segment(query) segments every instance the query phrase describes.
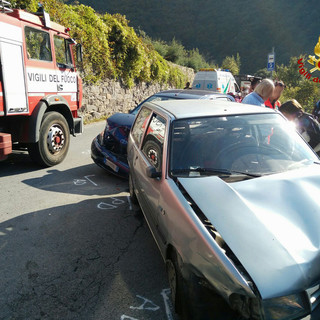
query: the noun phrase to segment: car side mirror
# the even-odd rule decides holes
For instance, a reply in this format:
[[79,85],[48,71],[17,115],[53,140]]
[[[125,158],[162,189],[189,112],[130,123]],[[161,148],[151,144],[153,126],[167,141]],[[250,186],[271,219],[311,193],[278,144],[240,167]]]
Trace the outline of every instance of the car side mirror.
[[152,178],[157,178],[161,177],[161,172],[156,171],[155,167],[152,166],[148,166],[146,169],[146,173],[147,177]]

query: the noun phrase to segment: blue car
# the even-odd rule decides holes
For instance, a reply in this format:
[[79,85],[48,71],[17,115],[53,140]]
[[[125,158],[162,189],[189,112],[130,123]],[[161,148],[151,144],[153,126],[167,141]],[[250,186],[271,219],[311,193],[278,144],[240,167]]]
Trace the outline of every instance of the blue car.
[[103,132],[102,132],[93,139],[91,146],[91,156],[94,162],[99,166],[111,173],[124,178],[128,178],[129,170],[127,159],[127,143],[130,130],[136,115],[144,103],[152,101],[160,101],[176,99],[208,99],[212,100],[219,99],[230,101],[234,101],[233,97],[229,95],[201,90],[185,89],[176,89],[172,90],[162,91],[151,96],[142,102],[136,107],[128,113],[117,113],[109,117],[106,121],[106,126]]

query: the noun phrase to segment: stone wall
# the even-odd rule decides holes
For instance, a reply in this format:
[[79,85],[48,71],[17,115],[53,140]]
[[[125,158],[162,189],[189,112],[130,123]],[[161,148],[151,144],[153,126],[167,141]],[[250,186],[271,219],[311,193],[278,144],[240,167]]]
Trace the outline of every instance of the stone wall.
[[[84,121],[86,122],[107,117],[116,112],[127,112],[149,96],[162,90],[173,89],[167,85],[163,85],[156,83],[153,84],[141,83],[129,89],[125,87],[118,81],[108,79],[98,84],[90,85],[83,84],[83,98],[82,107],[79,114],[84,117]],[[187,79],[192,83],[194,75],[193,69],[180,67],[186,75]]]

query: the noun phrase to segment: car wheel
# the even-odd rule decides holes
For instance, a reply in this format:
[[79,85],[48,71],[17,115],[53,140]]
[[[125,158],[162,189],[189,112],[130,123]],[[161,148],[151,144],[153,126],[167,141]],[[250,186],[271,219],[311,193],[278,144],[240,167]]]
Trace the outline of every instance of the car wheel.
[[131,200],[133,204],[138,204],[138,201],[135,193],[133,183],[132,176],[129,172],[129,191]]
[[63,116],[59,113],[55,112],[49,112],[44,115],[40,128],[39,137],[39,142],[28,144],[28,151],[30,156],[32,160],[43,166],[48,167],[58,164],[62,162],[66,156],[68,151],[70,140],[69,127],[67,122]]
[[172,300],[176,313],[180,315],[184,315],[183,319],[185,319],[186,308],[184,303],[187,299],[187,292],[185,291],[185,287],[184,280],[182,276],[178,261],[177,252],[173,251],[169,258],[166,261],[166,267],[171,293]]
[[224,299],[216,293],[213,290],[201,285],[201,279],[194,274],[186,271],[183,268],[183,264],[182,260],[175,250],[166,261],[166,266],[173,304],[176,312],[183,320],[205,320],[209,319],[222,320],[237,320],[244,319],[233,311]]

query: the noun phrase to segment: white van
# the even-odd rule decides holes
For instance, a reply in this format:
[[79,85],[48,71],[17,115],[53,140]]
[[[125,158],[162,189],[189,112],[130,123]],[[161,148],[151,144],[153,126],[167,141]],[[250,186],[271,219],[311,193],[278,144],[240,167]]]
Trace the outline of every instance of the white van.
[[198,89],[207,90],[224,93],[235,93],[240,91],[236,82],[236,81],[231,72],[224,70],[219,70],[208,68],[210,69],[200,69],[200,71],[196,73],[192,86],[193,89]]

